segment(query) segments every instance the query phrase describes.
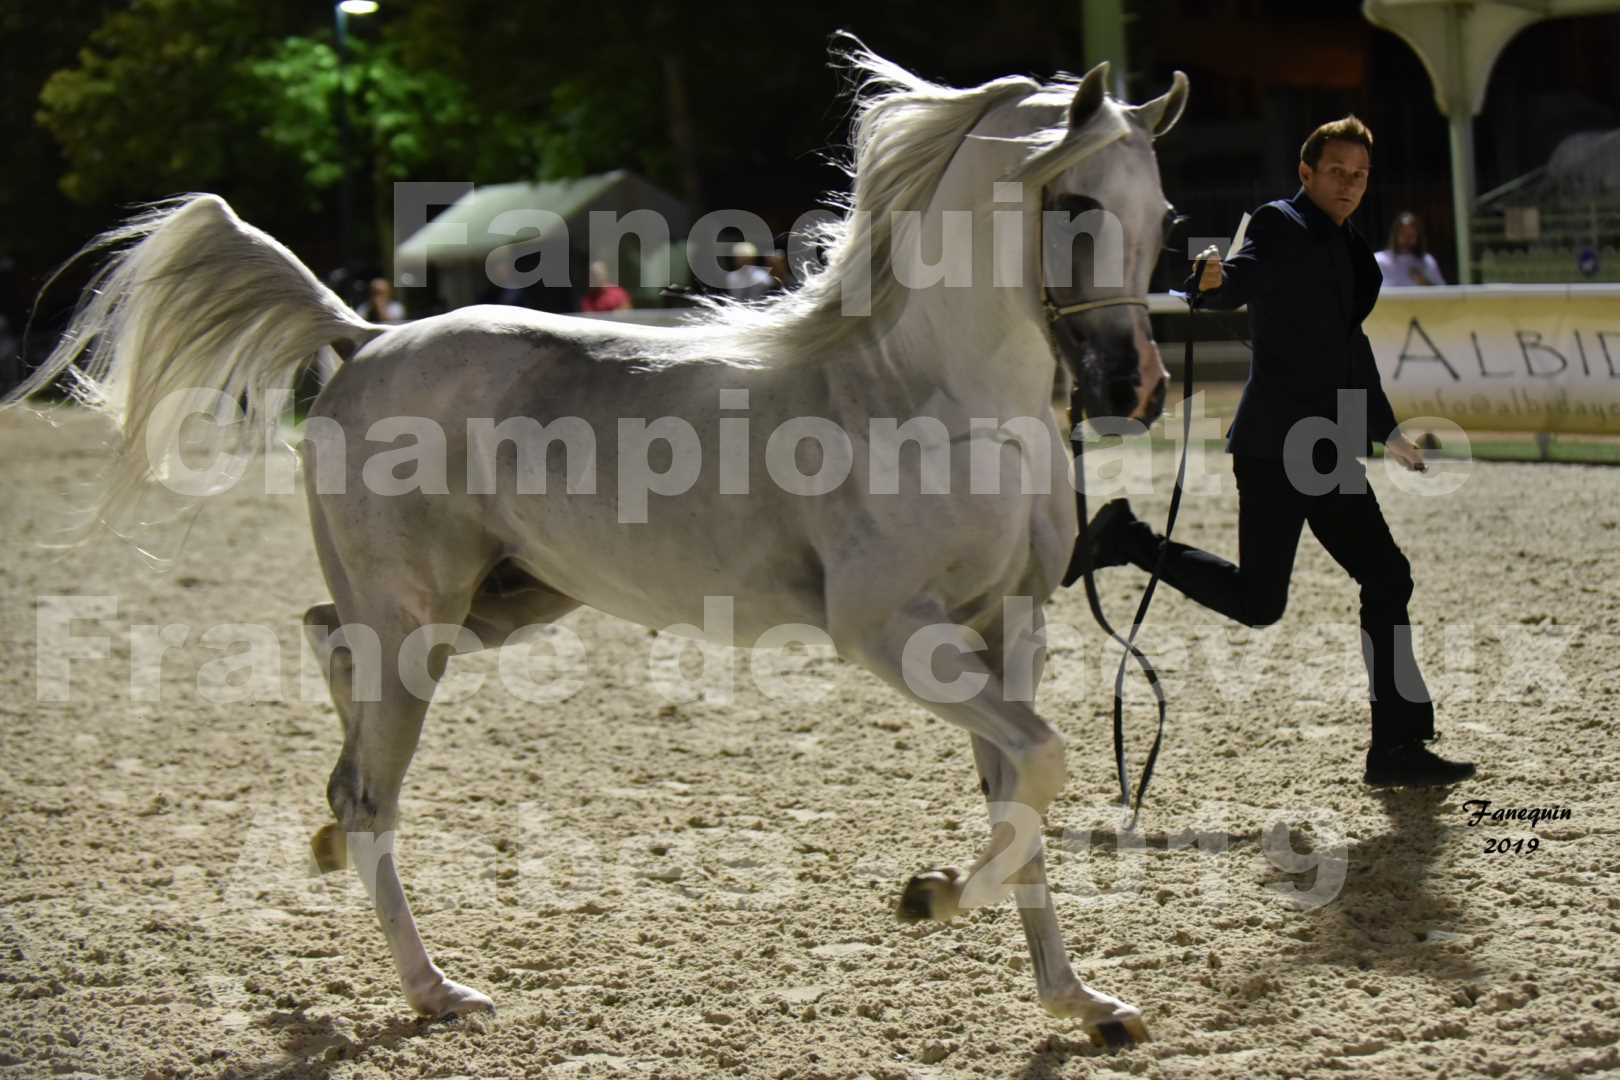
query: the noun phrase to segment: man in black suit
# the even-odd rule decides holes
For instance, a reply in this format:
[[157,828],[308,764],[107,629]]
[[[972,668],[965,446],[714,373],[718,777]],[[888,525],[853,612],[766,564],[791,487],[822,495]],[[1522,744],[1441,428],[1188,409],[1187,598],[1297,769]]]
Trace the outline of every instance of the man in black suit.
[[1374,786],[1430,786],[1454,783],[1474,775],[1474,765],[1441,759],[1424,745],[1435,737],[1433,708],[1413,654],[1407,606],[1413,587],[1409,564],[1391,535],[1359,460],[1379,440],[1403,467],[1423,471],[1422,453],[1398,429],[1361,324],[1376,302],[1382,278],[1372,252],[1347,221],[1362,200],[1370,170],[1371,132],[1353,116],[1321,126],[1303,144],[1298,171],[1302,189],[1291,199],[1269,202],[1254,213],[1244,246],[1224,265],[1212,248],[1199,286],[1205,306],[1228,310],[1248,305],[1253,352],[1250,375],[1227,438],[1239,492],[1239,564],[1158,536],[1119,499],[1105,505],[1092,520],[1070,576],[1085,568],[1133,564],[1150,572],[1163,551],[1162,579],[1202,605],[1251,627],[1273,624],[1283,615],[1299,536],[1305,524],[1361,588],[1362,649],[1371,691],[1372,735],[1364,780]]

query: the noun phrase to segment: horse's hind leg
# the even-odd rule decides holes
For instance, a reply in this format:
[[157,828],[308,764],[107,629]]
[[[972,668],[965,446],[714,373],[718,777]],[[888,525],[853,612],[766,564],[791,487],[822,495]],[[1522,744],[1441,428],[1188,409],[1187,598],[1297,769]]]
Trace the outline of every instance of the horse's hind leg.
[[[498,647],[519,630],[555,621],[578,607],[578,602],[549,588],[510,561],[498,563],[483,580],[461,625],[475,638],[478,647]],[[328,685],[335,708],[346,730],[349,719],[355,666],[354,648],[366,648],[374,643],[368,627],[352,634],[365,640],[350,642],[334,602],[309,607],[304,616],[304,631]]]
[[[345,637],[336,605],[328,603],[312,606],[304,615],[304,629],[327,683],[333,704],[345,734],[351,725],[354,663],[353,647]],[[311,840],[312,855],[317,868],[324,874],[344,869],[347,859],[347,848],[343,831],[333,822],[322,826]]]
[[404,893],[393,853],[400,789],[421,734],[433,686],[443,674],[452,644],[412,633],[436,620],[391,604],[379,604],[359,619],[345,620],[344,634],[351,636],[360,625],[374,630],[381,662],[374,674],[370,667],[377,661],[370,655],[352,656],[348,708],[338,707],[344,718],[344,745],[328,784],[328,800],[349,854],[373,903],[409,1003],[415,1011],[436,1017],[494,1009],[486,995],[448,979],[428,956]]
[[335,707],[346,727],[349,716],[349,703],[352,692],[353,658],[344,636],[336,605],[331,602],[310,607],[304,615],[304,631],[326,680]]
[[[373,901],[411,1006],[418,1011],[439,1017],[494,1007],[485,995],[447,979],[428,957],[401,887],[392,852],[399,789],[419,736],[428,702],[403,684],[398,663],[420,664],[434,683],[442,673],[450,645],[439,645],[430,656],[412,656],[399,650],[420,622],[399,612],[381,611],[379,622],[343,624],[335,603],[313,606],[305,615],[306,630],[327,680],[344,730],[343,752],[329,782],[328,797],[337,821],[322,827],[311,841],[316,863],[324,872],[342,869],[350,853]],[[578,605],[510,567],[488,575],[474,596],[461,625],[483,645],[497,646],[522,627],[554,620]]]

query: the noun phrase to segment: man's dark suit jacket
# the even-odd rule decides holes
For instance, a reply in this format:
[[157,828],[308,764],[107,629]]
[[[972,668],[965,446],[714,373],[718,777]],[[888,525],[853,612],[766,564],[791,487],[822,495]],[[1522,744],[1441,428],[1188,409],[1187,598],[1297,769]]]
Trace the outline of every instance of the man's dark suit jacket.
[[[1299,422],[1316,416],[1359,428],[1350,436],[1364,457],[1396,427],[1396,420],[1382,387],[1370,344],[1360,325],[1374,307],[1383,277],[1367,244],[1350,226],[1338,226],[1300,190],[1292,199],[1268,202],[1253,214],[1244,246],[1225,264],[1223,286],[1204,295],[1205,307],[1229,310],[1248,304],[1253,352],[1250,375],[1228,434],[1227,452],[1282,460],[1287,433]],[[1336,392],[1342,389],[1365,391],[1365,428],[1350,411],[1340,419]],[[1336,231],[1343,235],[1354,280],[1346,290],[1330,246]]]

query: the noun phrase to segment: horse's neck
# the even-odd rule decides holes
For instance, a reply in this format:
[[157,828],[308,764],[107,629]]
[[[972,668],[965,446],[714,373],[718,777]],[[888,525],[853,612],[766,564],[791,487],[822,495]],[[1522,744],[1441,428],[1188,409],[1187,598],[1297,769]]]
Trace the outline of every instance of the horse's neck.
[[874,383],[888,384],[913,402],[920,398],[949,401],[971,416],[1000,417],[1038,415],[1049,406],[1056,366],[1049,338],[1032,319],[1010,319],[1005,311],[984,303],[979,290],[935,288],[914,291],[900,318],[875,346],[869,346],[859,362],[862,374],[870,372]]
[[[922,251],[935,261],[952,249],[946,235],[947,212],[968,211],[972,225],[970,250],[956,253],[969,261],[970,284],[964,287],[940,282],[905,290],[903,304],[892,325],[861,361],[875,367],[874,378],[910,386],[913,393],[954,401],[978,416],[1034,416],[1049,408],[1057,361],[1038,306],[1039,256],[1038,212],[1029,204],[989,204],[991,187],[980,162],[977,167],[953,165],[942,179],[928,209],[918,219]],[[997,229],[996,212],[1022,214],[1022,224],[1014,230],[1004,218]],[[997,284],[1012,274],[1028,286]],[[1003,245],[1001,274],[996,273],[997,242]],[[1010,239],[1018,244],[1010,258],[1004,249]],[[906,273],[898,264],[893,273]]]

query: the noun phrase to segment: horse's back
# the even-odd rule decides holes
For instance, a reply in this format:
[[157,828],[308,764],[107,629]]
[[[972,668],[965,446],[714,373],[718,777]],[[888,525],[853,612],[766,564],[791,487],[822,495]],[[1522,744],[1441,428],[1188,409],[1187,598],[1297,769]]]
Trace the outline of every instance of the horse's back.
[[[332,378],[312,410],[315,425],[305,434],[306,482],[317,516],[334,524],[333,542],[356,557],[379,546],[419,550],[438,578],[453,562],[469,573],[491,560],[513,558],[548,587],[593,607],[648,625],[705,624],[705,595],[737,596],[736,630],[747,637],[782,622],[822,622],[820,563],[798,517],[812,508],[764,483],[749,497],[720,495],[717,437],[719,390],[753,385],[761,398],[770,373],[695,360],[668,360],[676,331],[484,306],[397,327],[372,342]],[[697,471],[678,499],[665,496],[660,442],[641,436],[675,417],[693,433],[681,449]],[[682,588],[650,590],[627,566]],[[762,536],[761,516],[782,534]],[[336,446],[342,462],[322,461]]]

